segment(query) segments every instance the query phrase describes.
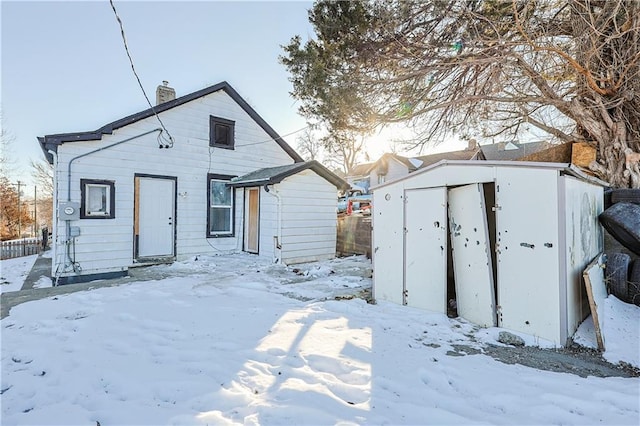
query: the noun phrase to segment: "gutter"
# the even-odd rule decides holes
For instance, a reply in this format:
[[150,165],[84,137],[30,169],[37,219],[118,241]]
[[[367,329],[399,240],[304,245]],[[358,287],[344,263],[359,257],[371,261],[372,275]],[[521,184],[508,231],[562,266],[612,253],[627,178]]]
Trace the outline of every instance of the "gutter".
[[[279,263],[281,260],[282,240],[282,202],[281,197],[278,191],[272,184],[272,189],[269,189],[268,185],[264,185],[265,192],[273,196],[277,199],[277,232],[274,237],[274,263]],[[278,253],[278,255],[275,254]]]

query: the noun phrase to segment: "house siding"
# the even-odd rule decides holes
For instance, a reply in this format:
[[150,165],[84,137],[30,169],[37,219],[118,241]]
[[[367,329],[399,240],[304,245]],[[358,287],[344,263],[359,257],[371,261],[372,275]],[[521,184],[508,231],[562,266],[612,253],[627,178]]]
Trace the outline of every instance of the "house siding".
[[[80,227],[80,236],[76,237],[75,260],[81,267],[83,274],[124,270],[133,264],[133,234],[134,174],[145,174],[177,178],[176,199],[176,257],[180,260],[196,254],[235,251],[242,250],[243,226],[243,190],[237,188],[235,202],[235,237],[206,238],[207,193],[207,173],[241,175],[262,167],[269,167],[293,163],[293,159],[224,91],[218,91],[160,113],[160,117],[175,140],[172,149],[158,149],[157,133],[150,134],[76,160],[72,166],[69,200],[80,203],[80,179],[103,179],[115,181],[115,218],[102,220],[86,219],[71,221],[71,226]],[[102,140],[67,143],[58,146],[57,198],[61,202],[67,201],[67,164],[72,158],[160,127],[155,117],[148,117],[116,130],[110,135],[103,135]],[[235,121],[235,150],[230,150],[209,147],[209,114]],[[60,230],[52,273],[61,277],[65,257],[64,238],[65,223],[61,220],[56,226]],[[96,252],[100,252],[100,260],[96,259]]]
[[[389,182],[409,174],[408,167],[397,160],[389,156],[387,171],[385,174],[385,182]],[[376,167],[371,170],[370,177],[370,187],[378,185],[378,175]]]
[[282,197],[281,261],[286,264],[291,264],[330,259],[334,257],[336,249],[337,207],[337,196],[336,187],[311,170],[305,170],[282,181],[276,188]]

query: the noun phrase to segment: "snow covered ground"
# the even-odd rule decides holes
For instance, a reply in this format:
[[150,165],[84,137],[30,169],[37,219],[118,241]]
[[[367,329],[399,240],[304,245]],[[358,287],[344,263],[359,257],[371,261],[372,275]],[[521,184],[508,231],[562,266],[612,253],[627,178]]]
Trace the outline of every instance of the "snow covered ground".
[[28,256],[21,257],[3,260],[0,261],[0,294],[6,292],[16,291],[20,290],[26,278],[34,264],[38,256],[37,254]]
[[[2,322],[2,379],[1,384],[2,424],[97,424],[105,425],[140,424],[341,424],[638,424],[640,420],[640,379],[583,377],[500,363],[487,355],[461,353],[458,344],[481,350],[483,343],[493,343],[499,329],[480,329],[465,321],[387,303],[367,304],[364,300],[340,298],[370,288],[370,262],[362,256],[286,268],[247,254],[228,256],[204,257],[148,269],[158,279],[68,294],[15,306]],[[606,342],[619,341],[611,356],[639,366],[638,324],[640,308],[620,303],[610,297],[607,310],[614,319],[621,309],[626,317],[621,325],[608,320],[611,330]],[[596,342],[585,325],[580,332],[583,343]]]

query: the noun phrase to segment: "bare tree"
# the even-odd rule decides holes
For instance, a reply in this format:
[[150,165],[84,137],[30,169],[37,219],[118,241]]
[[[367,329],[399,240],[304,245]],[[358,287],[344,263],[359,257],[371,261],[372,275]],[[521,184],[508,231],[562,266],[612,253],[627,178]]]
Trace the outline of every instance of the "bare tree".
[[640,187],[640,3],[636,0],[552,0],[535,2],[530,0],[370,1],[320,1],[315,3],[309,15],[317,36],[304,44],[299,36],[293,38],[280,59],[290,71],[295,97],[302,101],[301,112],[310,117],[327,122],[331,128],[366,130],[388,123],[408,122],[422,133],[417,145],[445,139],[453,135],[491,138],[498,136],[519,137],[526,127],[535,128],[553,140],[587,142],[597,149],[597,160],[590,165],[591,170],[616,187]]
[[301,156],[307,161],[312,160],[316,160],[320,161],[322,156],[323,147],[322,143],[319,138],[316,138],[312,126],[308,126],[300,136],[298,136],[296,140],[297,144],[297,148]]
[[38,189],[37,208],[38,216],[37,214],[38,222],[36,225],[51,228],[53,217],[54,173],[53,166],[44,160],[39,160],[37,161],[31,160],[32,176]]
[[21,196],[20,185],[17,186],[9,181],[9,179],[4,176],[0,178],[0,240],[4,240],[20,238],[33,222],[28,204]]
[[325,157],[325,162],[333,168],[341,171],[343,175],[348,175],[349,173],[360,160],[364,152],[365,144],[365,135],[357,131],[339,131],[335,130],[322,138],[323,144],[325,148],[330,154]]
[[32,176],[39,190],[40,195],[44,198],[47,197],[53,197],[54,189],[54,175],[53,166],[44,160],[39,160],[37,161],[31,160],[30,164],[32,171]]
[[15,159],[11,154],[11,147],[16,137],[6,128],[4,118],[0,111],[0,176],[7,178],[10,178],[15,171]]

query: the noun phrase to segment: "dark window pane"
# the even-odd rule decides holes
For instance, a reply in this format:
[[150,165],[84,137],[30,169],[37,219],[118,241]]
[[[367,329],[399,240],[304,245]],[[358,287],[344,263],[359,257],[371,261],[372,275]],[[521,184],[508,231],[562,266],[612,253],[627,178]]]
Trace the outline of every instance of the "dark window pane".
[[216,123],[215,128],[215,143],[222,145],[230,145],[230,130],[228,126],[222,124]]
[[231,209],[222,207],[211,207],[210,212],[210,233],[231,232]]

